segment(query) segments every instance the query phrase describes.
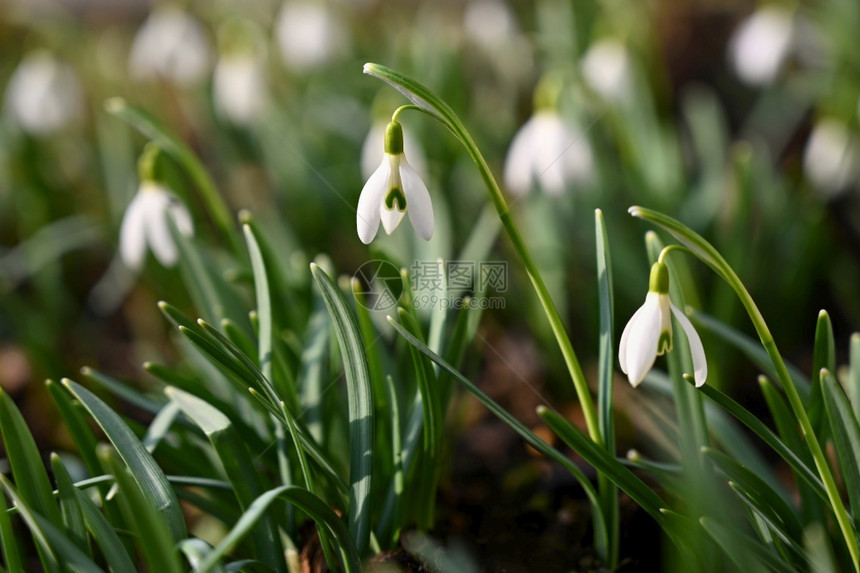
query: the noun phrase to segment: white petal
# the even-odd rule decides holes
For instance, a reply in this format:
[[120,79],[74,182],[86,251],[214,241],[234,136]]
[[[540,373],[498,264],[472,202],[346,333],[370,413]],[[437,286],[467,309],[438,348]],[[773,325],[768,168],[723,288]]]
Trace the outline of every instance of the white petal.
[[357,209],[357,230],[360,240],[365,244],[370,244],[376,235],[380,221],[380,207],[387,191],[386,187],[391,170],[390,163],[386,157],[364,185],[359,198]]
[[417,234],[424,240],[430,240],[434,231],[435,223],[432,203],[428,189],[418,174],[403,157],[401,161],[400,170],[402,186],[407,202],[407,209],[411,223]]
[[701,340],[698,334],[689,320],[684,313],[679,310],[675,305],[670,303],[670,307],[673,314],[680,324],[685,333],[689,343],[693,362],[695,383],[696,387],[700,387],[705,383],[708,371],[706,358]]
[[169,194],[164,191],[151,192],[150,202],[148,202],[145,217],[145,230],[147,241],[153,253],[160,263],[166,267],[172,267],[178,258],[178,252],[168,225],[167,212],[171,199]]
[[383,202],[380,206],[380,218],[385,232],[390,235],[399,225],[405,215],[405,211],[400,211],[396,209],[388,210]]
[[170,200],[168,204],[166,214],[171,217],[178,231],[183,235],[189,237],[193,235],[193,222],[190,213],[185,205],[179,198],[170,193]]
[[630,321],[629,325],[630,331],[626,340],[624,361],[627,369],[626,373],[631,384],[635,387],[639,385],[656,360],[658,341],[663,328],[663,320],[662,313],[659,303],[659,295],[649,292],[643,305]]
[[506,157],[503,178],[506,186],[511,193],[517,196],[523,196],[531,189],[533,182],[533,147],[536,142],[536,129],[537,125],[534,116],[523,125],[514,137]]
[[126,210],[121,224],[119,244],[120,256],[124,264],[130,269],[137,271],[142,267],[146,253],[145,217],[146,199],[139,191],[132,200]]
[[643,305],[637,310],[625,326],[621,338],[619,345],[619,352],[618,357],[619,361],[619,365],[623,373],[627,374],[628,370],[626,365],[627,363],[627,346],[630,338],[630,334],[633,329],[633,325],[640,320],[641,316],[647,309],[645,305]]

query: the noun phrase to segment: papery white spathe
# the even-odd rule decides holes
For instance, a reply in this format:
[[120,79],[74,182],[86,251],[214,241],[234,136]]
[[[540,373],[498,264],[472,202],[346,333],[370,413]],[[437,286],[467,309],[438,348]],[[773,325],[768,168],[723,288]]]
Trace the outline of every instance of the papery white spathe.
[[[373,124],[364,141],[361,153],[361,169],[362,177],[366,180],[374,173],[384,158],[384,141],[387,121],[381,121]],[[427,174],[427,163],[421,143],[404,128],[403,132],[404,140],[404,153],[410,157],[410,164],[423,179]]]
[[[670,300],[668,292],[668,272],[662,263],[656,263],[655,268],[660,265],[660,272],[664,273],[664,287],[656,290],[652,287],[646,296],[645,303],[636,311],[627,324],[622,334],[619,346],[619,367],[627,375],[632,387],[638,386],[653,366],[657,356],[671,350],[673,345],[672,326],[672,315],[679,322],[688,340],[694,368],[695,386],[700,387],[705,383],[707,376],[707,363],[701,339],[687,317]],[[652,270],[652,286],[654,282],[655,270]],[[655,292],[661,289],[665,292]]]
[[80,83],[74,71],[67,65],[59,61],[46,51],[39,51],[26,55],[9,80],[5,96],[5,110],[11,122],[32,135],[48,135],[63,128],[81,114],[83,97]]
[[394,120],[387,125],[384,140],[385,156],[379,166],[366,182],[361,192],[357,208],[357,229],[360,240],[368,245],[377,234],[380,222],[388,235],[398,227],[407,211],[411,223],[417,234],[425,240],[429,240],[433,234],[435,224],[432,204],[428,189],[418,174],[407,161],[403,151],[403,134],[401,125]]
[[607,38],[599,41],[590,46],[581,61],[581,69],[584,77],[589,86],[604,98],[616,102],[629,98],[632,87],[632,67],[629,54],[625,46],[618,40]]
[[778,6],[767,6],[758,10],[743,21],[735,31],[729,42],[729,57],[731,65],[741,80],[752,86],[764,86],[773,82],[781,69],[790,51],[793,33],[793,13]]
[[267,99],[266,94],[267,86],[264,63],[261,58],[249,53],[222,56],[216,64],[213,75],[213,98],[216,111],[222,116],[235,124],[244,125],[250,124],[263,112]]
[[144,182],[126,210],[120,227],[120,256],[124,264],[129,268],[136,271],[142,268],[148,246],[158,260],[166,267],[174,266],[178,258],[178,251],[170,231],[168,217],[170,217],[179,232],[186,236],[193,235],[193,222],[188,210],[178,197],[159,184],[152,182]]
[[585,136],[562,119],[555,111],[543,110],[536,113],[524,124],[515,136],[507,154],[503,177],[506,185],[513,194],[520,196],[525,195],[536,182],[546,193],[556,196],[560,195],[572,184],[589,184],[593,177],[593,157],[591,148]]
[[133,43],[129,62],[132,76],[137,79],[149,79],[160,77],[178,85],[187,86],[198,82],[205,76],[209,69],[212,57],[212,50],[210,42],[201,24],[191,15],[177,7],[167,6],[154,10],[139,29]]
[[847,189],[860,170],[860,148],[845,123],[827,117],[817,122],[810,135],[804,152],[803,163],[805,173],[815,189],[826,197],[835,197]]
[[347,29],[333,11],[319,3],[306,1],[286,2],[279,15],[276,26],[276,36],[284,62],[291,68],[298,71],[305,71],[326,64],[343,51],[347,43]]

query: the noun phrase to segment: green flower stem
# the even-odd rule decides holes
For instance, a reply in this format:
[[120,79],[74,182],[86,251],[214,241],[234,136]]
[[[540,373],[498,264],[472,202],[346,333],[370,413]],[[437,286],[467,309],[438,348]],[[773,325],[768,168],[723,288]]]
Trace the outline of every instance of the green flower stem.
[[710,243],[693,231],[676,220],[656,211],[635,206],[629,209],[630,214],[656,224],[671,234],[726,281],[733,289],[749,315],[764,348],[774,366],[778,378],[800,425],[801,431],[809,448],[852,559],[855,571],[860,571],[860,555],[858,551],[857,538],[849,515],[841,498],[831,470],[796,387],[783,360],[764,318],[743,283],[728,263]]
[[582,369],[555,305],[510,213],[509,207],[498,184],[495,179],[489,166],[468,131],[453,110],[424,86],[407,76],[381,65],[369,63],[364,65],[364,73],[384,81],[399,91],[411,101],[417,109],[437,120],[450,130],[462,144],[477,166],[504,228],[523,264],[535,290],[558,343],[582,407],[589,435],[597,444],[602,442],[596,409]]
[[228,244],[235,253],[242,253],[243,249],[234,227],[232,214],[208,172],[194,152],[183,142],[171,133],[156,119],[144,110],[129,104],[123,98],[115,97],[107,100],[104,105],[106,110],[134,127],[157,144],[187,170],[189,176],[193,179],[208,210]]

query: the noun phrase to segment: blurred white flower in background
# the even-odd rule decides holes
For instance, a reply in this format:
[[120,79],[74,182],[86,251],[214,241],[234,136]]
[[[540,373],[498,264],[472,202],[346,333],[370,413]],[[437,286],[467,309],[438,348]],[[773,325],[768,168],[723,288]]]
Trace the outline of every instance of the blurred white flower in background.
[[632,88],[632,68],[629,54],[625,46],[618,40],[611,38],[606,38],[598,41],[591,45],[581,60],[581,68],[585,80],[592,89],[605,98],[614,102],[620,102],[627,98]]
[[803,160],[804,172],[815,189],[826,197],[834,197],[845,191],[860,173],[860,162],[858,142],[843,122],[829,117],[817,122],[812,131],[806,145]]
[[520,129],[514,137],[506,157],[503,178],[508,189],[517,196],[524,196],[535,184],[550,195],[556,196],[561,195],[569,186],[577,184],[590,184],[593,178],[594,162],[591,148],[585,135],[568,123],[555,111],[544,109],[536,112]]
[[[384,139],[388,120],[386,119],[373,124],[364,141],[361,153],[361,173],[364,180],[368,179],[379,166],[384,157]],[[418,140],[413,136],[411,132],[404,128],[403,132],[404,140],[404,153],[410,157],[410,163],[417,173],[423,178],[427,177],[427,162],[423,148]]]
[[788,56],[792,44],[793,28],[793,13],[785,8],[774,6],[767,6],[758,10],[741,22],[730,39],[728,53],[731,66],[742,81],[751,86],[764,86],[774,82]]
[[252,123],[262,112],[267,102],[267,84],[265,60],[265,45],[261,32],[253,22],[242,20],[232,20],[223,25],[219,31],[219,42],[221,54],[216,63],[213,75],[213,98],[216,111],[222,117],[238,125],[247,125]]
[[160,184],[152,181],[144,181],[129,205],[122,220],[120,231],[120,256],[124,264],[133,271],[138,271],[142,268],[148,247],[150,248],[158,261],[166,267],[174,266],[178,259],[178,251],[170,231],[168,217],[173,221],[179,232],[186,236],[193,235],[193,224],[189,211],[177,196]]
[[298,71],[304,71],[326,64],[343,52],[348,43],[348,31],[342,22],[333,11],[323,4],[309,1],[286,2],[279,15],[276,26],[276,36],[283,60],[291,68]]
[[212,58],[210,42],[204,29],[197,19],[174,5],[155,8],[137,32],[132,46],[129,63],[132,77],[136,79],[146,79],[161,78],[182,86],[192,85],[202,80],[209,70]]
[[510,42],[511,36],[517,33],[517,27],[515,19],[509,7],[499,0],[474,0],[467,3],[465,9],[463,17],[463,25],[469,39],[488,51],[495,50]]
[[46,51],[36,51],[25,56],[10,78],[5,95],[5,112],[11,122],[23,130],[34,135],[49,135],[63,128],[82,114],[83,106],[83,95],[81,85],[74,71],[67,65],[59,61]]

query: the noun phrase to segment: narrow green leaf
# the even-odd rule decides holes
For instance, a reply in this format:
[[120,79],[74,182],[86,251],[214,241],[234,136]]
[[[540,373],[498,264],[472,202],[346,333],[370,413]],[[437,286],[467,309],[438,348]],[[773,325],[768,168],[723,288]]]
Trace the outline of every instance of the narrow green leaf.
[[[690,318],[698,327],[703,328],[742,352],[753,364],[772,380],[777,379],[777,373],[765,350],[760,346],[762,345],[743,333],[700,311],[694,311]],[[811,383],[804,373],[791,364],[786,364],[788,371],[801,397],[806,401],[811,391]]]
[[[599,341],[598,376],[598,420],[604,448],[611,456],[615,456],[615,443],[613,397],[614,365],[615,350],[613,344],[614,300],[610,250],[607,231],[601,209],[596,209],[595,215],[596,255],[600,326]],[[617,489],[608,483],[605,474],[599,473],[599,492],[608,530],[608,567],[614,570],[618,565],[618,557],[620,532],[619,502]]]
[[183,514],[176,495],[163,472],[151,455],[118,415],[96,396],[72,380],[63,379],[62,383],[85,407],[104,432],[116,449],[123,461],[128,466],[144,497],[155,511],[163,513],[174,539],[179,540],[188,537]]
[[826,369],[822,369],[820,376],[826,416],[829,422],[842,474],[852,510],[855,529],[860,528],[860,426],[841,387],[832,374]]
[[273,502],[279,498],[295,505],[309,516],[316,522],[325,526],[336,541],[344,569],[349,573],[358,573],[361,568],[361,563],[350,533],[344,523],[325,502],[305,489],[294,486],[281,486],[266,492],[255,500],[228,534],[202,561],[198,569],[199,573],[206,573],[214,568],[223,556],[234,548],[244,536],[248,534]]
[[755,416],[728,396],[711,385],[705,384],[699,390],[755,433],[791,466],[796,471],[798,476],[808,484],[814,493],[827,502],[828,498],[822,483],[818,477],[800,457],[793,451],[771,430]]
[[848,380],[848,394],[853,410],[855,418],[860,420],[860,333],[855,333],[851,335],[850,344],[850,366]]
[[371,487],[373,460],[374,422],[374,402],[364,346],[354,317],[343,295],[326,273],[315,264],[311,264],[312,275],[330,313],[342,354],[346,381],[349,416],[350,486],[349,513],[350,532],[361,555],[369,547],[371,510]]
[[63,526],[76,546],[85,550],[87,554],[91,557],[83,515],[75,494],[76,489],[64,464],[56,453],[52,453],[50,460],[53,474],[56,482],[60,504]]
[[[192,571],[198,571],[200,563],[207,554],[212,550],[212,546],[202,539],[194,538],[190,538],[179,543],[178,548],[185,556],[188,562],[191,567]],[[213,573],[225,573],[225,569],[219,565],[213,568]]]
[[21,556],[21,548],[18,543],[23,540],[16,535],[11,522],[10,513],[6,506],[6,500],[5,496],[0,496],[1,503],[0,504],[0,545],[7,570],[12,572],[25,570]]
[[50,522],[58,527],[62,527],[60,512],[52,495],[52,487],[38,448],[20,412],[7,392],[0,387],[0,427],[9,465],[21,499],[36,512],[46,517]]
[[[87,528],[100,549],[103,556],[110,569],[116,573],[122,573],[135,570],[135,567],[121,540],[115,530],[89,497],[76,487],[74,491],[78,504],[81,509]],[[75,485],[79,487],[80,483]]]
[[794,510],[786,501],[763,480],[753,472],[723,453],[707,447],[701,450],[710,459],[738,486],[737,491],[753,504],[755,508],[781,537],[785,542],[798,544],[802,536],[803,527]]
[[324,373],[329,339],[329,332],[327,314],[323,301],[318,295],[314,295],[314,307],[306,329],[305,342],[301,357],[301,370],[299,374],[300,403],[303,420],[310,434],[318,444],[325,444],[323,400],[325,385]]
[[254,279],[254,285],[257,304],[257,314],[259,323],[258,348],[258,360],[260,369],[264,377],[268,380],[272,380],[272,342],[273,330],[271,301],[269,291],[269,281],[266,268],[258,242],[250,226],[246,224],[242,228],[247,243]]
[[[526,442],[548,458],[558,463],[572,474],[583,488],[590,502],[592,508],[595,531],[595,535],[603,535],[605,544],[605,524],[597,494],[589,480],[574,463],[527,428],[459,372],[411,334],[401,325],[389,318],[390,322],[400,336],[437,364],[464,387],[495,415],[521,436]],[[643,508],[653,514],[659,523],[661,519],[659,508],[663,503],[651,504],[646,503]],[[603,457],[609,457],[607,453],[592,443],[599,448]],[[652,495],[657,495],[649,490]]]
[[825,310],[820,310],[817,321],[814,340],[812,373],[815,382],[812,386],[812,391],[807,406],[809,417],[817,434],[821,434],[821,429],[826,427],[822,417],[823,411],[822,381],[820,377],[823,370],[826,369],[830,372],[836,372],[835,343],[832,324],[829,315]]
[[[168,387],[165,391],[166,395],[192,420],[200,427],[212,444],[230,482],[240,506],[245,510],[262,492],[259,477],[246,447],[230,421],[224,414],[203,400],[176,388]],[[283,552],[277,530],[277,524],[267,515],[256,527],[253,538],[261,561],[278,571],[284,569]]]
[[76,573],[101,573],[102,571],[88,556],[63,534],[61,529],[53,525],[50,521],[31,509],[21,497],[5,476],[0,475],[0,483],[17,507],[19,514],[29,529],[40,550],[41,555],[49,557],[48,569],[52,571],[59,570],[61,563],[63,568]]
[[657,494],[614,457],[609,455],[571,423],[552,410],[542,406],[537,410],[540,416],[553,432],[578,453],[600,472],[607,476],[610,480],[627,493],[634,501],[660,521],[660,508],[666,505]]
[[105,467],[115,478],[119,493],[116,497],[123,515],[137,538],[135,546],[140,550],[149,571],[163,573],[178,573],[182,571],[174,543],[186,537],[176,537],[169,522],[170,515],[151,502],[151,496],[140,482],[137,469],[133,469],[140,464],[130,465],[120,453],[121,461],[117,457],[117,452],[105,444],[101,444],[98,450],[99,457]]
[[770,570],[782,573],[791,573],[794,569],[771,553],[759,541],[740,532],[735,528],[730,528],[706,517],[702,517],[699,521],[705,530],[724,551],[740,571],[750,572],[759,571],[764,572]]
[[0,474],[0,484],[10,498],[14,507],[29,529],[36,545],[40,560],[44,569],[52,573],[60,570],[58,559],[42,528],[35,518],[33,510],[19,494],[4,474]]
[[159,402],[135,390],[125,383],[85,366],[80,369],[81,375],[94,382],[122,400],[146,412],[154,415],[158,413],[164,404],[164,402]]

